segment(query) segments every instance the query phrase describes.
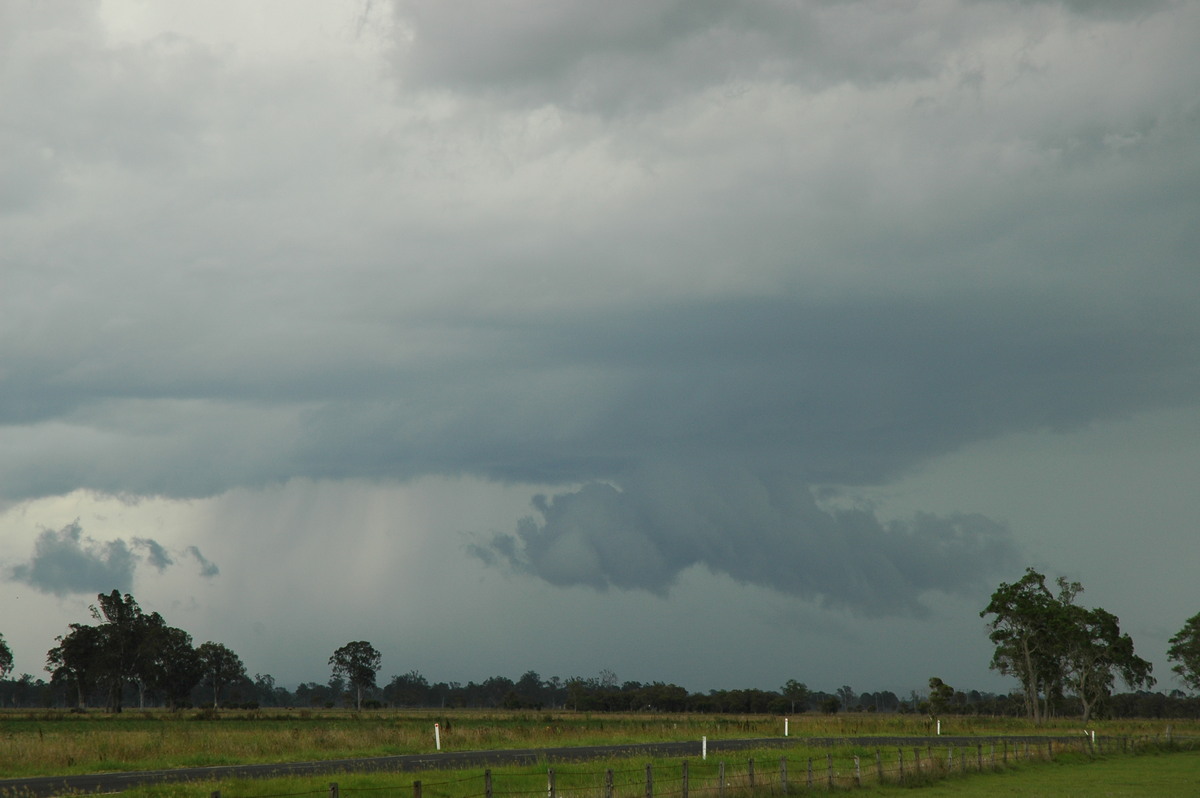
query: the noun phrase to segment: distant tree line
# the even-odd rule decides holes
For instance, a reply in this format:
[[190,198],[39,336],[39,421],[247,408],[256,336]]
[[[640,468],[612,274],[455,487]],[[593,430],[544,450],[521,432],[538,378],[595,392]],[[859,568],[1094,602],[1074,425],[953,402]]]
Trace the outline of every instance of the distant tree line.
[[[738,689],[692,693],[675,683],[620,681],[611,670],[592,677],[545,678],[531,669],[516,680],[497,675],[480,682],[431,682],[416,670],[394,676],[381,688],[375,680],[383,658],[368,641],[352,641],[332,652],[329,681],[300,683],[293,691],[278,685],[270,674],[248,675],[240,657],[224,645],[210,641],[194,647],[188,632],[169,626],[157,612],[146,613],[129,594],[99,594],[91,612],[95,624],[72,624],[47,654],[48,681],[26,674],[10,679],[14,656],[0,634],[0,707],[38,707],[103,708],[116,713],[126,706],[195,707],[421,707],[776,714],[857,712],[916,713],[931,716],[955,715],[1026,716],[1038,721],[1051,717],[1200,717],[1200,699],[1174,689],[1168,694],[1148,691],[1154,684],[1149,663],[1135,655],[1130,637],[1120,632],[1118,619],[1103,609],[1085,609],[1075,602],[1083,587],[1060,577],[1053,591],[1043,575],[1030,568],[1016,584],[1002,583],[983,612],[995,649],[992,668],[1017,678],[1021,689],[1007,695],[955,689],[936,676],[930,679],[928,693],[900,697],[889,691],[857,693],[847,684],[828,694],[793,679],[776,690]],[[1197,613],[1171,640],[1167,655],[1185,686],[1200,692],[1200,617]],[[1115,681],[1123,681],[1132,691],[1114,694]]]

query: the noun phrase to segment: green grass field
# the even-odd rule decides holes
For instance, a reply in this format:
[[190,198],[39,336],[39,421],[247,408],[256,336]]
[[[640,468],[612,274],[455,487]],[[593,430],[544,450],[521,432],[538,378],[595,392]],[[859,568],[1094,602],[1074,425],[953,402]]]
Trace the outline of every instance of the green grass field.
[[[1200,750],[1164,754],[1100,759],[1093,761],[1082,758],[1068,757],[1055,762],[993,774],[981,774],[938,782],[919,790],[919,798],[976,798],[1000,796],[1022,796],[1026,798],[1157,798],[1200,795]],[[866,788],[854,794],[865,796],[895,796],[902,793],[911,794],[908,788],[892,786],[883,788]]]
[[[280,710],[178,713],[129,710],[122,714],[0,711],[0,778],[313,760],[433,752],[433,723],[439,723],[443,751],[531,748],[783,736],[783,718],[772,716],[605,714],[557,712]],[[944,734],[983,736],[1025,734],[1068,735],[1079,741],[1057,753],[1054,763],[1042,762],[1042,745],[1008,749],[1008,762],[988,751],[982,764],[975,746],[950,751],[933,733],[927,717],[849,714],[839,716],[803,715],[788,719],[793,746],[725,755],[728,797],[782,792],[781,759],[786,759],[789,792],[806,789],[811,767],[814,788],[864,786],[856,795],[895,794],[910,787],[878,786],[880,768],[886,782],[900,781],[899,750],[882,746],[811,748],[804,741],[811,737],[922,736],[928,744],[904,752],[906,781],[924,785],[920,795],[1150,795],[1199,794],[1200,761],[1194,753],[1125,756],[1114,746],[1095,759],[1087,753],[1078,723],[1066,722],[1037,727],[1009,718],[944,718]],[[458,773],[342,774],[338,776],[157,785],[125,792],[132,796],[205,796],[218,789],[225,798],[262,798],[286,795],[327,795],[329,781],[336,781],[345,795],[358,791],[410,796],[414,779],[424,781],[423,798],[478,798],[484,794],[482,770]],[[559,798],[603,798],[603,771],[614,770],[617,798],[643,798],[646,761],[615,760],[557,766]],[[494,769],[495,796],[547,796],[547,764],[531,767]],[[1158,750],[1168,733],[1168,721],[1123,721],[1092,724],[1098,735],[1143,739],[1147,750]],[[718,798],[718,755],[690,762],[690,797]],[[655,797],[681,795],[681,760],[653,761]],[[1175,740],[1200,739],[1200,721],[1171,721],[1169,732]],[[752,789],[747,767],[754,759],[757,777]],[[1145,792],[1106,792],[1111,787]]]

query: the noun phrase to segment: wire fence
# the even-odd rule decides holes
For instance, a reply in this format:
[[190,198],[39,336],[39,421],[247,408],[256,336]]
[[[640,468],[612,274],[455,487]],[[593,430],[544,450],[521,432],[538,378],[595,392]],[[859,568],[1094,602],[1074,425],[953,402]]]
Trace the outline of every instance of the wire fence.
[[[958,776],[1011,769],[1035,762],[1048,762],[1068,753],[1091,757],[1133,755],[1149,751],[1200,749],[1200,738],[1129,738],[1100,738],[1085,736],[1074,742],[1057,738],[1044,741],[992,742],[975,744],[862,749],[850,754],[843,751],[754,759],[737,762],[684,759],[672,762],[600,769],[551,766],[523,771],[485,769],[438,781],[417,780],[342,790],[337,782],[313,791],[258,795],[254,798],[294,798],[298,796],[342,797],[360,793],[386,794],[417,798],[673,798],[737,798],[853,789],[887,783],[916,786]],[[214,790],[209,798],[237,798]]]

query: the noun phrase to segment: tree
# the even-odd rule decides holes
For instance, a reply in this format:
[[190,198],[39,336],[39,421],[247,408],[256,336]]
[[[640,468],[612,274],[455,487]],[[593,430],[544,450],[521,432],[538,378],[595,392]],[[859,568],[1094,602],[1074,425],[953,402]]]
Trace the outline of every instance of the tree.
[[59,645],[48,651],[46,668],[51,674],[51,684],[73,685],[76,691],[77,707],[84,710],[87,706],[87,698],[96,686],[105,667],[104,636],[98,627],[72,623],[68,634],[56,638]]
[[929,698],[930,714],[936,717],[944,714],[955,694],[953,688],[938,677],[931,677],[929,681]]
[[981,616],[993,615],[990,638],[996,645],[991,667],[1021,680],[1028,717],[1039,723],[1048,717],[1052,702],[1069,688],[1082,704],[1084,723],[1088,721],[1099,704],[1111,695],[1113,684],[1118,677],[1131,688],[1153,685],[1152,664],[1135,655],[1130,635],[1120,633],[1118,617],[1100,608],[1088,609],[1075,604],[1075,600],[1083,590],[1081,584],[1059,576],[1057,595],[1046,585],[1045,576],[1028,567],[1025,576],[1017,583],[1000,585]]
[[122,695],[125,684],[138,678],[139,660],[148,653],[142,642],[151,627],[162,624],[161,617],[148,618],[130,594],[122,594],[116,588],[108,594],[98,594],[98,608],[95,604],[90,608],[93,618],[100,621],[101,647],[99,677],[109,691],[108,707],[110,711],[119,713],[122,709]]
[[1,633],[0,636],[0,680],[4,679],[13,669],[14,663],[12,652]]
[[1191,690],[1200,691],[1200,612],[1189,619],[1181,630],[1169,640],[1170,646],[1167,653],[1168,660],[1177,663],[1171,668]]
[[421,706],[429,704],[431,688],[426,678],[415,669],[406,674],[394,676],[388,686],[384,688],[385,699],[398,706]]
[[193,689],[201,680],[203,673],[203,664],[197,651],[193,646],[191,635],[180,629],[164,625],[153,638],[153,651],[143,664],[143,676],[148,687],[161,693],[170,707],[176,709],[186,704]]
[[1061,689],[1063,677],[1063,641],[1070,626],[1070,620],[1063,608],[1082,587],[1059,578],[1060,594],[1057,598],[1046,585],[1046,577],[1029,567],[1020,581],[1012,584],[1002,583],[992,595],[991,601],[979,616],[995,616],[989,623],[989,637],[996,646],[990,667],[1003,674],[1015,676],[1021,683],[1027,716],[1040,724],[1048,713],[1050,701]]
[[781,689],[782,694],[790,703],[792,713],[797,712],[797,705],[799,705],[799,711],[802,712],[806,711],[810,695],[810,691],[806,684],[790,678]]
[[1098,705],[1110,697],[1115,678],[1119,677],[1131,689],[1154,686],[1155,679],[1150,676],[1153,664],[1135,655],[1130,635],[1121,633],[1117,617],[1101,608],[1087,609],[1072,605],[1066,608],[1072,621],[1065,643],[1065,683],[1079,699],[1083,707],[1083,723],[1087,723]]
[[356,708],[361,710],[363,690],[369,688],[374,688],[376,684],[376,675],[381,667],[381,655],[368,641],[353,641],[335,650],[329,661],[334,677],[344,677],[356,691]]
[[202,684],[213,688],[213,708],[219,707],[221,689],[242,680],[246,674],[244,665],[238,655],[224,645],[209,641],[203,644],[196,650],[202,675]]

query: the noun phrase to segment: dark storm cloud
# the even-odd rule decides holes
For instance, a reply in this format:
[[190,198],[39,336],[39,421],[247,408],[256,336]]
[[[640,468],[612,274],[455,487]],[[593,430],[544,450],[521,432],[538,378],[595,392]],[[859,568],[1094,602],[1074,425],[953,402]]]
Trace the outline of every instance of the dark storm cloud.
[[[622,112],[656,110],[686,94],[721,85],[735,91],[755,81],[782,81],[820,88],[844,82],[870,84],[933,76],[945,67],[945,57],[986,26],[995,24],[995,17],[971,19],[953,4],[915,9],[910,5],[883,2],[823,0],[788,3],[754,0],[735,3],[686,0],[599,6],[586,0],[511,0],[501,3],[479,0],[451,5],[408,0],[394,0],[395,17],[400,27],[394,58],[403,82],[495,96],[505,101],[537,105],[551,103],[586,112]],[[1145,17],[1165,7],[1164,2],[1130,3],[1119,0],[974,0],[979,3],[1058,6],[1076,14],[1115,18]]]
[[760,460],[807,483],[876,484],[895,477],[917,463],[976,441],[1012,432],[1077,428],[1091,421],[1194,399],[1200,392],[1200,379],[1185,368],[1197,358],[1195,324],[1184,307],[1175,317],[1164,308],[1152,330],[1133,318],[1124,325],[1098,311],[1070,310],[1058,300],[1013,297],[1010,304],[979,296],[958,306],[894,300],[819,304],[780,299],[722,301],[480,327],[497,351],[494,361],[460,376],[429,380],[382,377],[377,386],[396,397],[332,403],[306,417],[298,461],[329,476],[353,476],[359,468],[398,475],[433,467],[445,473],[472,472],[507,481],[575,482],[616,478],[637,464],[658,459]]
[[[40,591],[57,595],[96,593],[116,589],[127,593],[131,588],[136,568],[142,560],[137,550],[145,550],[145,563],[161,572],[174,563],[174,559],[162,545],[153,539],[137,537],[128,542],[122,539],[99,541],[85,534],[79,522],[75,521],[59,530],[45,529],[36,537],[32,559],[9,569],[9,578],[29,585]],[[194,545],[186,552],[201,564],[203,577],[217,574],[217,568],[202,557]]]
[[[814,501],[821,488],[886,485],[939,455],[1012,433],[1060,430],[1200,400],[1197,238],[1200,120],[1195,111],[1194,8],[1175,6],[1179,24],[1110,25],[1116,3],[674,2],[397,3],[386,59],[258,56],[169,35],[125,47],[108,44],[94,5],[0,11],[0,151],[0,355],[0,490],[11,500],[79,490],[199,498],[301,478],[401,480],[459,474],[562,487],[516,530],[475,551],[555,583],[665,591],[690,566],[869,612],[918,608],[924,591],[956,591],[1014,553],[1001,525],[975,516],[916,516],[900,523]],[[52,592],[104,577],[126,588],[139,558],[161,570],[190,557],[206,576],[217,571],[197,550],[90,540],[71,528],[39,537],[39,553],[13,573]],[[369,7],[348,28],[363,33]]]
[[498,535],[471,548],[484,562],[502,562],[519,571],[561,586],[584,585],[596,588],[640,589],[664,595],[684,569],[698,565],[741,581],[872,616],[925,612],[919,597],[929,591],[972,593],[983,578],[1012,569],[1019,561],[1015,545],[1004,526],[976,514],[941,518],[923,514],[906,521],[881,522],[867,509],[821,510],[808,489],[789,478],[756,475],[752,470],[728,467],[698,468],[693,464],[677,467],[657,463],[624,481],[624,491],[603,483],[591,483],[573,492],[535,498],[534,505],[541,519],[525,518],[514,535]]
[[571,475],[582,481],[604,475],[617,486],[595,483],[536,503],[542,521],[527,518],[513,535],[500,535],[473,550],[486,561],[501,561],[553,583],[666,591],[682,570],[696,564],[744,581],[868,613],[920,610],[922,593],[963,591],[1018,562],[1018,549],[1001,524],[980,516],[919,516],[885,524],[867,510],[820,509],[811,496],[814,484],[882,484],[927,459],[973,442],[1016,431],[1077,428],[1094,420],[1194,398],[1200,390],[1196,375],[1180,379],[1198,354],[1188,318],[1160,319],[1162,328],[1151,335],[1028,299],[1002,313],[978,303],[956,308],[896,303],[816,307],[783,301],[734,302],[600,320],[545,336],[544,356],[628,376],[627,389],[589,429],[590,442],[564,442],[567,450],[604,451],[618,464],[603,474],[581,470]]
[[[821,86],[842,80],[873,81],[931,73],[941,47],[912,47],[911,37],[923,22],[914,15],[894,13],[885,6],[870,8],[859,4],[750,2],[732,3],[686,0],[602,7],[582,0],[563,2],[520,0],[506,3],[472,2],[465,7],[395,0],[396,17],[403,30],[395,49],[395,60],[403,80],[495,95],[509,102],[540,104],[550,102],[586,112],[641,111],[659,108],[682,95],[716,85],[737,85],[739,81],[783,79]],[[859,13],[888,14],[890,24],[876,28],[852,23]]]

